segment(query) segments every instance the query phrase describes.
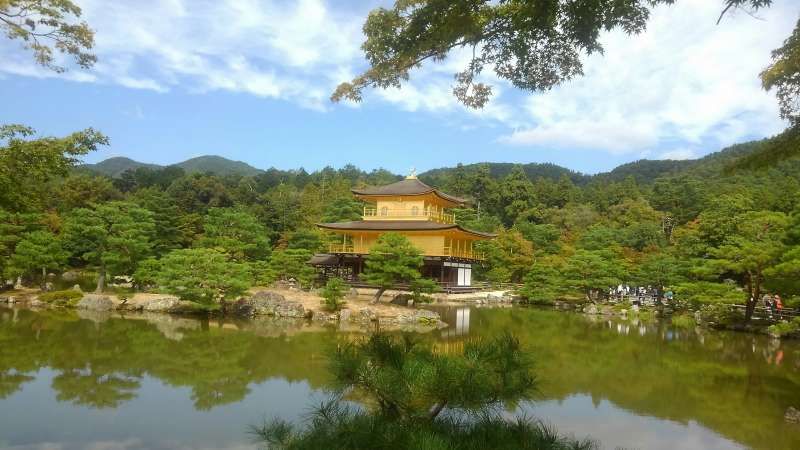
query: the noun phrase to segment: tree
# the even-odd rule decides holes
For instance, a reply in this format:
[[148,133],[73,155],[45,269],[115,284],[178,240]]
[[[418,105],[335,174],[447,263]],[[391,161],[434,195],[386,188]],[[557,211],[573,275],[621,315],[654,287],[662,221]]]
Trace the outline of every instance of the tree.
[[362,216],[364,204],[362,202],[348,198],[340,198],[328,204],[323,211],[321,222],[326,223],[330,223],[346,221],[353,221],[360,220]]
[[211,309],[216,309],[222,299],[233,299],[245,292],[251,285],[251,277],[246,265],[228,260],[227,255],[211,249],[196,248],[198,249],[183,249],[172,251],[161,259],[161,272],[155,277],[158,284],[168,292]]
[[253,266],[257,272],[256,277],[257,281],[264,281],[267,285],[279,280],[286,281],[292,279],[296,280],[301,286],[309,286],[315,278],[316,272],[308,263],[313,254],[306,249],[286,249],[273,251],[266,266],[260,264]]
[[365,282],[378,288],[372,303],[377,303],[385,290],[399,284],[411,284],[421,278],[420,269],[423,263],[421,252],[404,236],[397,233],[389,232],[381,235],[370,249],[365,261],[365,270],[361,278]]
[[152,241],[155,229],[152,213],[132,203],[120,202],[112,202],[99,205],[94,209],[79,208],[74,210],[67,216],[64,226],[64,239],[66,247],[86,262],[97,266],[99,270],[97,288],[97,292],[103,292],[108,274],[134,273],[138,262],[149,256],[152,251]]
[[321,291],[321,295],[324,299],[322,303],[329,311],[336,312],[340,310],[345,303],[341,300],[345,297],[345,291],[348,286],[344,281],[339,278],[334,277],[329,279]]
[[34,231],[23,236],[22,240],[17,243],[15,251],[10,260],[10,270],[15,275],[28,274],[37,270],[41,270],[41,289],[44,290],[46,285],[48,269],[57,269],[63,266],[67,259],[68,255],[63,249],[60,241],[53,233],[46,231]]
[[546,259],[537,261],[523,279],[523,287],[518,290],[519,295],[520,295],[532,303],[547,304],[552,304],[555,299],[560,293],[561,288],[563,285],[560,274],[556,267],[556,262],[552,259]]
[[[367,338],[340,344],[331,358],[331,368],[336,386],[336,397],[320,406],[311,416],[308,428],[299,431],[285,421],[272,421],[253,429],[253,433],[272,448],[291,449],[330,448],[334,449],[479,448],[509,449],[534,448],[542,450],[561,449],[595,449],[594,442],[563,439],[540,424],[523,419],[516,422],[508,422],[499,412],[534,396],[536,383],[529,354],[523,350],[518,340],[509,334],[502,334],[492,339],[466,341],[463,352],[456,354],[434,351],[429,347],[418,344],[410,335],[398,336],[375,334]],[[365,396],[372,409],[351,409],[338,399],[352,392]],[[463,413],[476,420],[458,420],[458,413]],[[441,416],[446,409],[452,410],[452,414]]]
[[59,211],[68,211],[77,208],[86,208],[98,203],[122,199],[122,195],[114,186],[108,178],[100,176],[93,176],[82,174],[78,174],[67,177],[58,187],[57,198]]
[[[351,81],[340,84],[331,97],[334,101],[342,100],[361,101],[364,88],[373,87],[386,88],[399,87],[410,78],[410,71],[427,60],[443,61],[453,49],[464,48],[472,52],[466,69],[455,75],[456,83],[453,92],[459,101],[470,108],[482,108],[491,97],[492,87],[477,80],[485,67],[491,68],[499,78],[507,80],[517,88],[533,91],[545,91],[583,73],[582,56],[604,51],[600,40],[601,32],[619,29],[629,34],[637,34],[645,30],[651,7],[660,4],[671,4],[675,0],[631,0],[623,2],[577,2],[566,0],[526,2],[506,0],[497,2],[471,0],[454,3],[446,1],[396,1],[391,9],[381,7],[371,11],[363,27],[366,40],[362,47],[370,67]],[[737,7],[749,7],[755,10],[770,5],[771,0],[723,0],[727,10]]]
[[479,250],[484,253],[486,267],[480,270],[485,270],[485,276],[489,281],[498,283],[509,282],[519,283],[532,266],[534,259],[534,249],[532,244],[522,236],[521,232],[514,230],[503,230],[498,233],[496,238],[488,241],[479,242]]
[[266,228],[258,221],[256,217],[244,211],[233,208],[213,208],[208,211],[203,227],[204,233],[197,243],[199,247],[215,249],[227,255],[232,261],[243,262],[264,259],[269,255],[270,249]]
[[93,66],[97,59],[90,51],[94,44],[94,33],[85,22],[76,23],[75,19],[81,17],[81,9],[70,0],[0,0],[0,30],[10,39],[19,39],[23,41],[26,48],[32,51],[37,63],[56,72],[62,72],[67,69],[55,64],[53,50],[72,56],[80,67],[87,69]]
[[657,287],[661,290],[667,286],[673,286],[678,283],[684,281],[682,262],[673,256],[662,252],[649,254],[636,268],[634,274],[636,281],[643,285],[653,285]]
[[734,233],[726,237],[723,244],[716,248],[712,249],[711,254],[716,258],[716,262],[721,268],[743,276],[749,294],[746,305],[745,321],[749,321],[757,302],[760,298],[766,270],[778,263],[779,259],[784,252],[785,246],[782,240],[788,224],[788,219],[784,213],[765,211],[755,211],[742,214],[736,221],[737,225]]
[[0,208],[0,274],[5,272],[6,265],[13,254],[17,244],[26,233],[38,230],[43,227],[43,216],[39,214],[27,213],[11,213]]
[[52,193],[49,182],[68,173],[78,161],[77,157],[88,154],[99,146],[108,144],[108,139],[98,132],[90,128],[63,138],[48,137],[26,140],[35,133],[32,128],[19,125],[2,125],[0,129],[0,142],[5,141],[5,145],[0,147],[0,207],[16,212],[40,210]]
[[612,252],[603,250],[577,250],[567,261],[563,273],[565,286],[580,290],[588,301],[592,301],[596,296],[597,292],[605,290],[622,282],[624,278],[625,272],[622,261]]
[[[186,218],[180,215],[179,209],[165,192],[154,187],[148,187],[136,191],[130,200],[152,213],[155,227],[153,241],[153,250],[156,255],[161,256],[174,249],[179,248],[182,244],[192,241],[201,227],[198,223],[197,230],[191,229],[191,239],[186,239],[181,230],[181,225],[188,225],[181,220]],[[199,223],[200,218],[197,217]]]

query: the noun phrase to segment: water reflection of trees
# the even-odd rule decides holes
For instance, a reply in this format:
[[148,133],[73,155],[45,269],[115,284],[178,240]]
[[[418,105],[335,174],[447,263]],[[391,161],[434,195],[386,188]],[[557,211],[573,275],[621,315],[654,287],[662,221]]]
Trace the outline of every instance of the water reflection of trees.
[[59,400],[99,408],[112,408],[134,398],[144,376],[152,376],[171,386],[191,388],[191,397],[197,409],[210,409],[218,405],[240,401],[250,392],[249,385],[274,377],[295,381],[306,380],[314,387],[325,383],[324,359],[319,355],[336,340],[332,332],[323,330],[312,333],[287,334],[287,328],[277,335],[273,326],[248,324],[252,332],[238,332],[236,323],[197,321],[180,318],[184,326],[168,326],[163,323],[117,318],[102,320],[82,319],[73,313],[0,310],[0,399],[9,396],[34,379],[35,372],[46,367],[56,372],[51,385]]
[[[764,336],[739,333],[676,329],[661,321],[636,322],[540,310],[525,313],[515,310],[496,310],[486,314],[481,310],[472,310],[470,333],[473,338],[511,330],[536,354],[543,399],[564,399],[579,393],[590,395],[598,404],[603,398],[634,413],[672,420],[684,424],[694,420],[732,439],[757,448],[800,448],[800,437],[782,419],[787,406],[800,404],[800,345],[796,342],[775,342]],[[782,351],[781,363],[776,365],[778,351]]]

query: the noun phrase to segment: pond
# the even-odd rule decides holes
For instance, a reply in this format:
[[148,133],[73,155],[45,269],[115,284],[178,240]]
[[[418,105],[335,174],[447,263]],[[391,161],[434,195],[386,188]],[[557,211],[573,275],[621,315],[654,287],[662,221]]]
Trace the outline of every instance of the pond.
[[[157,315],[110,316],[101,314],[0,308],[0,449],[116,449],[255,448],[247,433],[247,426],[275,416],[295,421],[326,396],[326,348],[354,334],[300,322],[204,320]],[[784,423],[782,414],[790,406],[800,406],[800,344],[746,334],[675,329],[663,322],[633,323],[539,309],[450,307],[440,309],[449,327],[423,336],[444,351],[459,349],[466,340],[507,330],[515,333],[536,356],[540,390],[537,402],[520,406],[516,413],[540,417],[565,433],[596,438],[604,448],[687,449],[757,448],[762,449],[800,449],[800,426]]]

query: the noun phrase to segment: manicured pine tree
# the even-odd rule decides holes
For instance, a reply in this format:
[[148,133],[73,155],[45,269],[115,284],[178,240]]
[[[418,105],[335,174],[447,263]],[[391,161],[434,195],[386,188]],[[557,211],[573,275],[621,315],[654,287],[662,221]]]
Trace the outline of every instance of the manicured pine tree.
[[98,268],[97,292],[103,292],[108,274],[133,274],[138,263],[152,254],[152,242],[155,226],[151,212],[131,203],[121,202],[111,202],[106,204],[98,205],[95,209],[79,208],[71,212],[67,217],[64,224],[64,244],[75,255]]
[[365,282],[378,288],[372,303],[377,303],[385,290],[399,284],[410,284],[419,283],[421,279],[420,269],[423,263],[423,258],[420,251],[403,235],[390,232],[380,236],[375,244],[370,250],[365,262],[366,267],[361,279]]
[[243,262],[264,259],[270,254],[270,248],[266,228],[260,223],[256,217],[245,211],[232,208],[211,208],[205,218],[203,227],[204,233],[197,243],[198,247],[211,248],[226,254],[232,261]]
[[41,289],[45,289],[48,269],[57,269],[63,266],[67,260],[68,254],[62,247],[61,242],[54,234],[48,231],[34,231],[23,236],[16,246],[15,251],[10,260],[8,272],[13,276],[30,274],[36,271],[41,271]]

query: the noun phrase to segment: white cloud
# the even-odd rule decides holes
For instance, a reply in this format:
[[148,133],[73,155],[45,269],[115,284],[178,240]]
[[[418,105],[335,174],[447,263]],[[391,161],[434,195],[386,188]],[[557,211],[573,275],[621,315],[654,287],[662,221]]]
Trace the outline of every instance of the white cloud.
[[28,53],[21,49],[19,43],[6,40],[0,43],[0,56],[4,61],[0,71],[17,75],[44,77],[60,76],[76,80],[118,84],[130,88],[167,92],[177,88],[199,93],[214,90],[241,92],[267,98],[288,100],[309,108],[322,110],[328,107],[328,97],[339,80],[329,74],[353,73],[351,68],[360,56],[361,22],[369,7],[362,14],[342,15],[337,12],[342,8],[329,7],[323,0],[302,0],[295,2],[244,0],[150,0],[109,2],[105,0],[78,0],[84,18],[96,31],[96,51],[99,61],[90,73],[74,68],[61,76],[36,66]]
[[780,2],[759,14],[763,21],[741,13],[728,15],[719,26],[715,25],[719,10],[719,1],[693,0],[655,9],[647,33],[632,37],[618,31],[603,36],[605,54],[588,57],[585,62],[586,75],[544,94],[529,95],[525,102],[528,125],[499,139],[511,145],[566,149],[597,149],[619,154],[632,154],[676,140],[693,146],[711,140],[720,145],[726,145],[754,135],[765,136],[779,131],[784,125],[778,118],[774,95],[761,89],[757,74],[769,63],[770,50],[778,46],[794,26],[799,11],[787,2]]
[[[719,0],[683,0],[675,5],[656,8],[646,34],[631,37],[619,32],[603,34],[606,53],[585,58],[585,76],[542,94],[529,94],[515,89],[486,68],[480,78],[492,84],[496,95],[487,107],[478,111],[466,109],[452,97],[453,74],[464,69],[471,55],[471,49],[456,49],[442,64],[425,63],[402,88],[366,92],[365,102],[386,103],[405,111],[443,116],[443,123],[461,130],[493,125],[502,131],[497,141],[514,146],[563,150],[588,149],[619,155],[662,154],[674,148],[717,148],[753,136],[766,136],[782,129],[773,94],[762,91],[756,75],[769,62],[769,54],[790,32],[798,16],[796,0],[781,0],[759,14],[763,21],[742,13],[729,14],[718,27],[715,22],[720,10]],[[347,80],[364,68],[361,25],[369,10],[378,4],[345,5],[327,0],[140,0],[136,1],[76,0],[84,11],[83,18],[97,30],[95,50],[100,60],[92,71],[72,70],[60,75],[37,66],[16,41],[0,40],[0,76],[7,74],[44,78],[59,77],[81,82],[98,82],[163,93],[185,91],[200,94],[211,91],[239,92],[268,99],[284,100],[320,112],[331,108],[328,96],[339,82]],[[360,107],[345,101],[344,106]]]

